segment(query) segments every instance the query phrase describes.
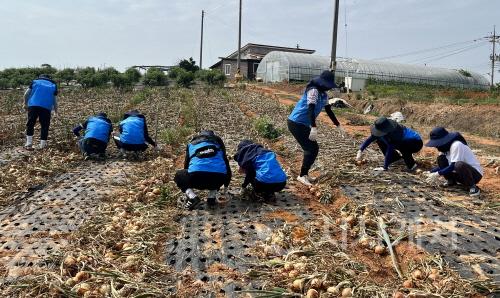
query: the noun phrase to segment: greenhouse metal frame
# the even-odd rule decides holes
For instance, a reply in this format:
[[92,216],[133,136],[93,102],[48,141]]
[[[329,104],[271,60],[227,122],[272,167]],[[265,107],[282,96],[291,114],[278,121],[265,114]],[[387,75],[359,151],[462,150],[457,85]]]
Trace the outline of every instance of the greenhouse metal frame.
[[[480,74],[473,72],[425,66],[404,64],[381,61],[374,61],[358,59],[337,59],[336,78],[349,76],[354,78],[375,80],[380,81],[392,81],[415,84],[422,84],[455,87],[469,89],[481,89],[485,90],[489,88],[489,83],[487,79]],[[274,51],[266,55],[260,63],[257,72],[257,77],[261,79],[265,82],[302,81],[308,81],[313,77],[318,75],[323,71],[329,69],[330,61],[329,57],[320,56],[308,54],[292,53]]]

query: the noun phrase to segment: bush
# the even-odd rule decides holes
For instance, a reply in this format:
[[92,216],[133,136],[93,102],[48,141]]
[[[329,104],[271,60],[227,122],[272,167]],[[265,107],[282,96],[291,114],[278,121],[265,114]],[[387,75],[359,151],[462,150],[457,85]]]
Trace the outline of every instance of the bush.
[[177,79],[177,78],[181,72],[185,71],[185,70],[177,66],[173,67],[168,71],[168,77],[172,79]]
[[144,89],[134,95],[131,100],[131,104],[133,105],[137,105],[144,101],[146,101],[151,95],[151,91],[148,89]]
[[167,77],[162,70],[155,68],[149,68],[144,77],[144,84],[148,86],[165,86],[168,84]]
[[56,73],[55,77],[57,81],[66,83],[67,86],[71,81],[76,79],[75,70],[71,68],[66,68],[62,70],[61,70]]
[[128,68],[125,72],[124,74],[131,83],[132,84],[138,83],[142,77],[140,71],[134,68]]
[[259,135],[267,139],[273,140],[276,139],[282,135],[282,132],[274,126],[269,117],[258,117],[254,122],[254,127],[256,131],[257,131]]
[[168,128],[164,130],[160,133],[160,137],[164,143],[170,145],[174,146],[183,144],[186,142],[186,138],[191,135],[194,131],[192,128],[182,126],[180,127],[172,128]]
[[132,86],[132,82],[126,74],[123,74],[119,73],[114,75],[111,78],[111,82],[112,82],[114,87],[122,89],[128,87]]
[[195,78],[195,77],[194,73],[186,71],[182,69],[181,69],[178,74],[176,80],[177,85],[185,88],[189,88],[192,85]]
[[186,71],[194,73],[199,70],[199,66],[196,65],[196,60],[195,62],[191,56],[189,59],[184,59],[179,62],[178,67],[183,69]]
[[211,86],[223,86],[223,85],[226,80],[226,76],[219,70],[200,70],[196,72],[196,77],[200,80],[206,83]]

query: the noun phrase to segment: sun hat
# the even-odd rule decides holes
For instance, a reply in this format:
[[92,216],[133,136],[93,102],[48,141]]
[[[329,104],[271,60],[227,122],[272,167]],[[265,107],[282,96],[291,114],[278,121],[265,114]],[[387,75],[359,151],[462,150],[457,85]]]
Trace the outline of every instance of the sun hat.
[[451,133],[447,131],[444,127],[435,127],[430,133],[430,138],[429,142],[426,143],[425,146],[430,147],[437,147],[442,146],[448,143],[459,136],[459,132],[453,132]]
[[371,134],[376,137],[381,137],[386,135],[394,131],[398,126],[398,124],[393,120],[391,120],[385,117],[379,117],[371,127]]
[[326,70],[325,70],[318,76],[314,77],[311,81],[314,85],[322,87],[326,90],[328,90],[332,89],[336,87],[335,82],[335,77],[332,71]]

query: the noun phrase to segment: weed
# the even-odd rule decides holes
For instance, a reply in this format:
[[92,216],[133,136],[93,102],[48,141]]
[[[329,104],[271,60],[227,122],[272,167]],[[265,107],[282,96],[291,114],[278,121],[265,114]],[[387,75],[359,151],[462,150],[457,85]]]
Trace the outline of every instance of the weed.
[[271,121],[269,117],[258,117],[254,122],[254,127],[256,131],[257,131],[259,135],[267,139],[273,140],[276,139],[282,135],[282,131],[276,128],[275,127],[273,123]]
[[133,96],[131,100],[131,104],[135,106],[145,101],[150,97],[152,92],[151,91],[150,89],[143,89]]
[[194,133],[194,129],[190,127],[182,126],[174,128],[167,128],[160,132],[160,137],[162,141],[166,144],[173,146],[177,146],[181,144],[185,143],[187,137],[193,133]]

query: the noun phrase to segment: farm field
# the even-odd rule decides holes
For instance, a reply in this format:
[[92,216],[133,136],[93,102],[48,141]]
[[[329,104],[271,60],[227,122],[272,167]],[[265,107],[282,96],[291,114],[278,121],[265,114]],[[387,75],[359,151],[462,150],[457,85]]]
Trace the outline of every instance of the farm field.
[[[0,91],[1,112],[0,136],[0,290],[3,297],[302,297],[486,297],[498,294],[500,278],[499,246],[500,158],[497,118],[491,117],[493,124],[479,135],[472,129],[465,131],[485,168],[486,175],[481,184],[481,199],[471,199],[466,193],[427,185],[422,175],[405,173],[401,165],[390,171],[376,174],[371,170],[382,162],[383,156],[372,148],[363,164],[356,164],[354,158],[362,139],[367,136],[373,116],[359,113],[365,105],[359,99],[350,101],[355,109],[337,112],[349,135],[343,139],[325,117],[320,117],[319,133],[320,153],[312,173],[318,183],[310,189],[295,182],[303,153],[286,128],[286,119],[299,91],[284,88],[241,85],[234,88],[157,88],[135,91],[101,88],[61,90],[59,115],[52,123],[48,150],[28,152],[22,149],[25,117],[21,104],[22,91]],[[275,150],[289,177],[288,185],[273,204],[256,203],[240,197],[239,186],[243,180],[232,160],[233,178],[228,196],[220,196],[218,209],[211,210],[202,205],[191,213],[176,206],[180,193],[173,182],[174,171],[183,167],[184,149],[189,136],[203,129],[212,129],[224,139],[230,160],[242,139],[253,139]],[[92,114],[105,110],[116,125],[123,113],[135,107],[147,116],[150,133],[160,144],[160,151],[149,151],[138,161],[123,160],[111,143],[106,161],[84,161],[78,152],[71,128]],[[422,150],[417,161],[424,170],[429,170],[436,157],[432,150]],[[407,120],[425,136],[435,122],[411,117]],[[266,138],[271,128],[281,135],[273,140]],[[462,128],[459,120],[451,126]],[[388,112],[379,106],[379,114]]]

